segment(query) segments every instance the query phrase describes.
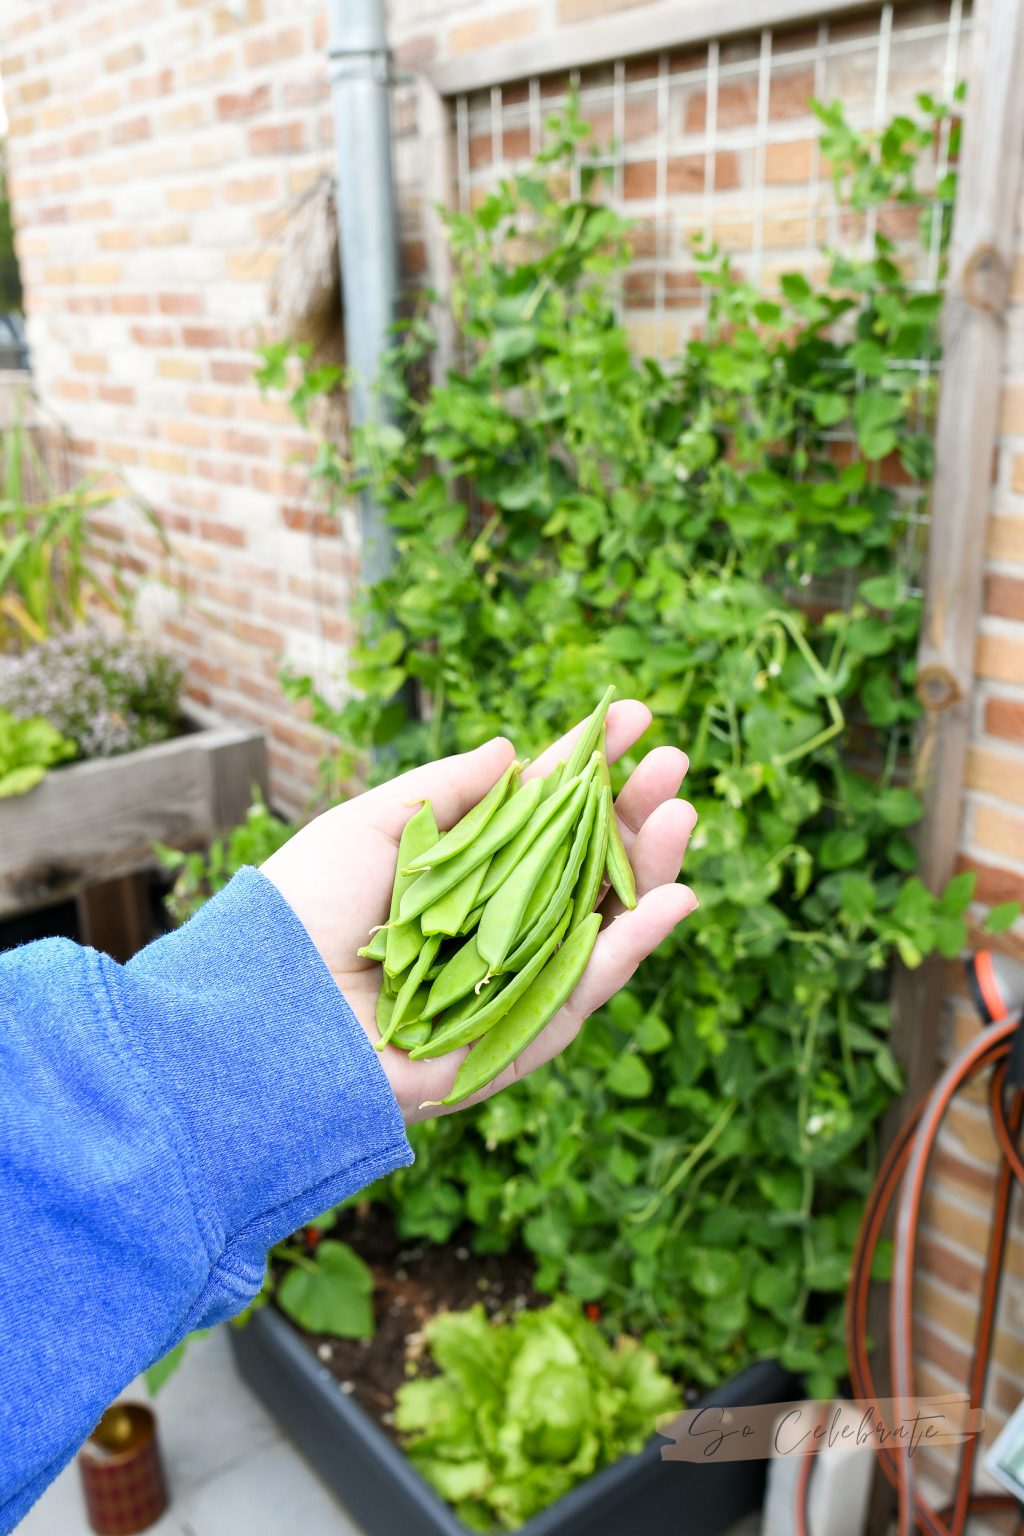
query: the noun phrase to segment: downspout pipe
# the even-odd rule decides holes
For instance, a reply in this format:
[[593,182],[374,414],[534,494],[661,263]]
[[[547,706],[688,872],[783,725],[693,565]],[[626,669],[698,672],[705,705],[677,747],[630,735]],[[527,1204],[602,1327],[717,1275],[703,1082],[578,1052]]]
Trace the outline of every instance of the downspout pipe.
[[[346,356],[350,377],[349,407],[351,426],[359,427],[383,412],[375,387],[379,376],[381,355],[389,343],[388,331],[395,318],[398,289],[398,243],[391,145],[389,88],[391,75],[383,0],[328,0],[329,33],[328,58],[335,131],[336,185]],[[384,516],[368,489],[359,493],[362,583],[369,586],[387,574],[393,552]]]

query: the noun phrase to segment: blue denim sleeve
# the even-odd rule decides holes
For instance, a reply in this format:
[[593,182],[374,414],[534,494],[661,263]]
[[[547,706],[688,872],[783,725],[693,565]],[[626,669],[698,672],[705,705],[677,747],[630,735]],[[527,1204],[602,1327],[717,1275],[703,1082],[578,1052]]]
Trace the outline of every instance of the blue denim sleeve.
[[183,928],[154,942],[125,966],[62,939],[29,944],[0,958],[0,1532],[9,1532],[70,1457],[123,1386],[194,1328],[218,1322],[241,1310],[260,1288],[267,1247],[333,1204],[412,1159],[401,1115],[376,1054],[297,917],[269,881],[252,868],[241,872]]

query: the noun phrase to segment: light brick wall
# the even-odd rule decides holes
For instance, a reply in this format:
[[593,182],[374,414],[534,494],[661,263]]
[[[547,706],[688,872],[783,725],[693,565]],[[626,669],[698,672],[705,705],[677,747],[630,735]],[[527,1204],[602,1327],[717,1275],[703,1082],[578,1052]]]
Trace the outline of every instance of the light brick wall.
[[[0,47],[10,125],[11,180],[36,375],[43,398],[68,423],[82,466],[115,462],[158,511],[184,564],[188,606],[166,617],[165,634],[188,659],[194,695],[228,714],[260,722],[269,732],[276,799],[293,808],[309,793],[321,742],[277,688],[277,667],[286,660],[326,678],[344,657],[356,551],[351,517],[338,529],[315,517],[293,458],[307,447],[279,403],[263,401],[251,381],[254,345],[270,321],[268,289],[290,200],[331,164],[331,121],[324,63],[325,17],[322,0],[8,0],[0,16]],[[1001,433],[989,529],[985,614],[978,637],[975,718],[962,827],[961,864],[978,871],[980,907],[1024,891],[1024,235],[1014,279]],[[978,1283],[992,1151],[980,1103],[959,1109],[942,1146],[925,1235],[920,1296],[922,1390],[961,1384]],[[398,71],[640,6],[599,1],[391,0],[391,27]],[[396,150],[406,270],[423,267],[422,216],[432,171],[418,129],[416,88],[405,82],[395,95]],[[997,1347],[995,1402],[1007,1412],[1024,1392],[1024,1239],[1018,1226]],[[803,140],[773,149],[765,167],[768,186],[806,179],[810,149]],[[122,564],[143,574],[157,563],[156,541],[136,524],[119,545]],[[976,1026],[953,975],[949,1038],[964,1039]],[[643,167],[632,168],[629,196],[646,196]],[[632,308],[644,310],[643,270],[633,278]]]
[[[80,467],[115,464],[157,513],[174,542],[186,606],[155,604],[164,634],[188,660],[191,691],[202,702],[267,728],[277,802],[297,808],[312,787],[320,744],[277,686],[282,661],[325,675],[336,670],[349,636],[348,597],[355,570],[351,527],[314,518],[297,456],[309,446],[280,401],[262,399],[252,380],[255,347],[269,322],[268,287],[290,203],[331,161],[332,126],[324,61],[325,17],[319,0],[242,0],[220,4],[151,0],[128,7],[116,0],[13,0],[0,17],[5,98],[10,121],[10,174],[35,376],[44,401],[67,424]],[[155,536],[135,519],[116,545],[121,566],[139,573],[152,569],[160,548]]]

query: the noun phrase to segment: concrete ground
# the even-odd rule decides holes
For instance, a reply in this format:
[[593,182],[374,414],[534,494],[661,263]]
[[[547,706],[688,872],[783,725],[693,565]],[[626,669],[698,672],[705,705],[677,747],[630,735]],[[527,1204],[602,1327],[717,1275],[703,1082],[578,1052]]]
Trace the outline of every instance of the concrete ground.
[[[235,1372],[222,1328],[188,1347],[183,1364],[155,1400],[161,1447],[170,1496],[168,1512],[149,1529],[151,1536],[291,1536],[360,1536],[356,1528]],[[18,1528],[18,1536],[90,1536],[77,1465],[73,1462],[58,1478]],[[141,1378],[124,1392],[125,1399],[153,1403]]]
[[[293,1536],[362,1536],[238,1376],[230,1358],[224,1328],[189,1346],[184,1362],[156,1399],[160,1441],[170,1495],[169,1511],[150,1529],[151,1536]],[[90,1536],[77,1465],[73,1462],[50,1487],[18,1529],[18,1536]],[[125,1399],[153,1403],[141,1378],[124,1392]],[[734,1528],[728,1536],[759,1536],[759,1516]]]

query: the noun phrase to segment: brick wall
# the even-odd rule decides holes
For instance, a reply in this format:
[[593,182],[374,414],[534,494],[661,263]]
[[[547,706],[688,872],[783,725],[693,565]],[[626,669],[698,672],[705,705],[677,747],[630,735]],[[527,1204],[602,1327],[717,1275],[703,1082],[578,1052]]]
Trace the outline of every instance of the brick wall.
[[[291,202],[331,161],[331,119],[324,64],[325,16],[321,0],[8,0],[0,16],[0,51],[10,123],[11,182],[37,382],[45,402],[66,420],[81,466],[115,463],[154,507],[174,539],[187,599],[183,606],[154,601],[164,635],[188,658],[194,695],[230,715],[256,720],[269,731],[275,798],[292,809],[310,792],[321,742],[276,684],[283,659],[326,679],[337,671],[349,636],[347,608],[357,570],[353,519],[334,526],[315,515],[294,460],[307,446],[278,402],[262,400],[251,381],[255,342],[272,322],[268,292]],[[978,640],[975,721],[964,806],[961,862],[979,873],[979,906],[1021,894],[1024,874],[1024,235],[1013,290],[1001,439],[992,498],[984,616]],[[919,1298],[922,1390],[961,1385],[977,1289],[992,1152],[982,1103],[969,1099],[954,1117],[929,1205]],[[603,1],[391,0],[391,27],[398,71],[635,7]],[[407,273],[423,265],[423,213],[431,166],[418,128],[416,87],[405,82],[395,95],[396,152]],[[1024,1392],[1024,1243],[1018,1226],[998,1339],[994,1391],[998,1423]],[[772,148],[765,165],[767,187],[784,188],[809,176],[809,144],[801,136]],[[113,532],[122,564],[144,575],[158,563],[155,539],[137,524]],[[650,291],[641,238],[627,306],[639,343],[661,345],[645,326]],[[953,976],[947,1047],[977,1027]],[[723,158],[716,194],[743,200],[742,165]],[[642,163],[622,190],[641,214],[652,190]],[[728,110],[741,116],[751,103],[736,91]]]
[[[187,659],[193,695],[229,715],[253,720],[267,728],[277,801],[298,807],[314,782],[318,743],[276,682],[282,660],[325,676],[336,669],[348,637],[347,602],[355,567],[351,527],[315,518],[296,457],[308,448],[279,401],[262,399],[252,380],[254,349],[269,321],[268,286],[292,202],[331,161],[332,124],[323,56],[326,16],[312,0],[236,0],[223,4],[149,0],[128,7],[118,0],[13,0],[0,21],[4,86],[10,125],[10,173],[34,369],[43,401],[67,423],[80,467],[114,463],[155,510],[174,542],[183,607],[163,593],[143,607]],[[123,568],[152,570],[160,546],[136,518],[111,531]]]

